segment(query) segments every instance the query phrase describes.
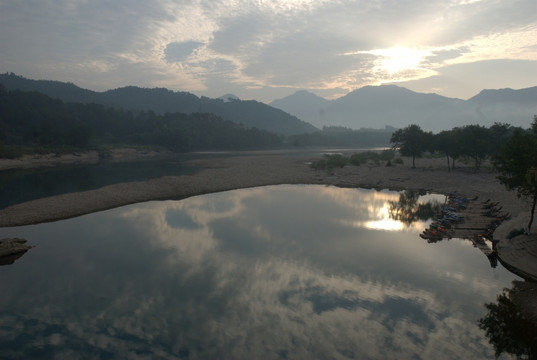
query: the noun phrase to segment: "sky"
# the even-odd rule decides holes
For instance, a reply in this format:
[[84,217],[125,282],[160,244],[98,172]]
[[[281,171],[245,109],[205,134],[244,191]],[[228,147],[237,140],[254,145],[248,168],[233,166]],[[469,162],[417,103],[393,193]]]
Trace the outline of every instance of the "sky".
[[416,91],[464,99],[474,96],[483,89],[524,88],[537,85],[537,0],[199,0],[0,0],[0,73],[13,72],[26,78],[66,81],[91,90],[100,91],[131,85],[150,88],[161,87],[211,97],[232,93],[242,99],[252,99],[267,102],[287,96],[298,90],[307,90],[328,99],[334,99],[366,85],[395,84]]

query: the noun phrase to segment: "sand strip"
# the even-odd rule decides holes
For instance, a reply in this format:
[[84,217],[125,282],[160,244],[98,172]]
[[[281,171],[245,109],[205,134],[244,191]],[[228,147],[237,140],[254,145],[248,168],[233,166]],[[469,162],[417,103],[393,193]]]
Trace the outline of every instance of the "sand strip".
[[422,189],[437,193],[459,192],[472,197],[477,195],[482,199],[491,198],[502,203],[505,210],[515,216],[529,208],[515,196],[514,192],[508,192],[495,178],[495,172],[484,169],[477,173],[472,170],[470,166],[457,169],[453,172],[448,172],[442,159],[420,159],[416,169],[409,168],[410,159],[405,164],[392,167],[370,165],[350,166],[335,170],[333,174],[311,168],[308,163],[316,158],[304,156],[263,155],[259,156],[240,156],[189,161],[189,164],[203,169],[192,175],[164,177],[141,182],[134,182],[111,185],[94,190],[67,194],[25,202],[0,210],[0,227],[17,226],[59,220],[134,203],[155,200],[180,199],[196,195],[249,187],[283,184],[322,184],[346,187],[363,187],[398,190],[407,189]]

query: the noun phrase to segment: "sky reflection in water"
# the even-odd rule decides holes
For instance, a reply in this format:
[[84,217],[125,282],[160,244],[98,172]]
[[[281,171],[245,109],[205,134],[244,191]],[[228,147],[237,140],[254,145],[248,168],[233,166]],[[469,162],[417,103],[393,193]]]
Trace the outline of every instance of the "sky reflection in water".
[[121,358],[132,356],[160,358],[312,358],[490,358],[494,353],[476,322],[487,312],[483,304],[491,301],[517,277],[500,268],[491,270],[487,258],[468,242],[457,240],[428,244],[417,236],[427,224],[419,222],[404,227],[388,219],[388,200],[397,201],[399,193],[317,186],[291,186],[283,185],[233,191],[174,201],[144,203],[49,224],[1,229],[1,237],[24,237],[37,246],[14,264],[0,268],[3,293],[0,299],[0,348],[5,358],[71,356],[92,358],[111,356]]

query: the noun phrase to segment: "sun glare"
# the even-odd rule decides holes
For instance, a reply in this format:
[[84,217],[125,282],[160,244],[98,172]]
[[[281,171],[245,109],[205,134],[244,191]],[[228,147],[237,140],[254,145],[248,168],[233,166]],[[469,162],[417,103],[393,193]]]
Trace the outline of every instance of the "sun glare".
[[390,74],[394,74],[402,71],[415,69],[419,67],[425,57],[430,55],[430,51],[410,48],[391,48],[389,49],[380,49],[367,51],[367,53],[379,56],[377,67],[381,70],[385,71]]
[[381,219],[383,220],[369,221],[364,224],[364,226],[368,229],[375,230],[396,231],[401,230],[405,227],[404,226],[401,222],[395,220],[389,219]]

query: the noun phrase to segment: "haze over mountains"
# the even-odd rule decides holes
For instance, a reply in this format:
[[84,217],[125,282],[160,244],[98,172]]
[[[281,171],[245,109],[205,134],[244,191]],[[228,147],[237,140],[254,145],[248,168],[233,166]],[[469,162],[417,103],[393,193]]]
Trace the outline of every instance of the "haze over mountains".
[[32,80],[13,74],[0,74],[0,83],[10,90],[36,91],[65,102],[84,103],[93,103],[131,110],[150,110],[158,114],[179,112],[184,114],[201,113],[211,113],[233,122],[283,135],[292,135],[318,131],[315,127],[281,110],[257,101],[242,101],[229,94],[224,95],[223,99],[200,98],[193,94],[186,92],[176,92],[161,88],[148,89],[131,86],[100,92],[83,89],[71,83],[46,80]]
[[507,89],[493,90],[484,90],[468,100],[449,98],[434,94],[417,93],[407,89],[393,85],[366,86],[335,100],[328,100],[306,91],[299,91],[292,95],[274,101],[270,104],[318,127],[329,126],[343,126],[351,128],[380,128],[387,126],[401,128],[411,124],[419,124],[424,130],[436,132],[470,124],[477,124],[489,127],[496,122],[507,123],[525,128],[529,127],[534,115],[537,114],[537,86],[518,90]]
[[366,128],[382,129],[387,126],[399,128],[418,123],[424,130],[436,132],[470,124],[479,124],[487,127],[497,122],[528,128],[537,110],[537,86],[518,90],[507,89],[493,90],[484,90],[468,100],[449,98],[434,94],[417,93],[407,89],[393,85],[363,87],[335,100],[328,100],[306,91],[299,91],[292,95],[273,101],[269,105],[253,100],[244,101],[231,94],[224,95],[217,99],[202,97],[186,92],[178,92],[160,88],[147,89],[131,86],[100,92],[83,89],[71,83],[45,80],[32,80],[13,74],[0,74],[0,82],[9,90],[37,91],[66,102],[93,103],[132,110],[150,110],[160,114],[168,112],[179,112],[187,114],[198,112],[214,113],[226,120],[288,136],[298,134],[314,132],[326,126],[342,126],[354,129]]

